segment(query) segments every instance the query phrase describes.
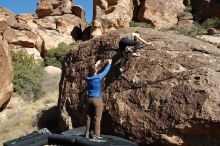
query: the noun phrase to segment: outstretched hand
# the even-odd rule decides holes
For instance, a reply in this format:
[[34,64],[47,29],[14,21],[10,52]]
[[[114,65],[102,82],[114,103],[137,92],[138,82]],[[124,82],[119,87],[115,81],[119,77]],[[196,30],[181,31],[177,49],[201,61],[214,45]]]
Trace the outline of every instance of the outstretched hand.
[[98,60],[95,65],[97,67],[99,64],[100,66],[101,61],[102,60]]
[[147,42],[146,45],[152,45],[154,43],[150,42]]
[[112,59],[108,59],[108,64],[111,64],[112,63]]

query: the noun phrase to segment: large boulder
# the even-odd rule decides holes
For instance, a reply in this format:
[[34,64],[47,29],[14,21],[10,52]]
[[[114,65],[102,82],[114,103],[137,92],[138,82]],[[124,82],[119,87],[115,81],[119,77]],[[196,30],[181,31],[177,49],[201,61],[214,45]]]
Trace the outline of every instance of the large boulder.
[[32,21],[38,25],[38,29],[47,29],[56,30],[56,17],[52,16],[47,16],[42,19],[35,19]]
[[42,55],[45,55],[46,52],[51,49],[59,47],[58,46],[58,44],[63,43],[63,42],[67,44],[69,44],[73,42],[74,41],[71,35],[62,34],[62,36],[57,30],[43,29],[38,29],[36,30],[35,30],[38,35],[42,38],[43,42],[43,44],[41,52]]
[[37,5],[37,7],[36,12],[39,18],[41,18],[47,16],[53,16],[57,15],[59,16],[63,14],[68,14],[72,13],[71,9],[72,9],[73,4],[72,0],[40,0],[40,1]]
[[85,10],[83,7],[76,5],[75,4],[72,8],[72,11],[73,15],[77,16],[78,17],[84,22],[86,23]]
[[215,17],[219,17],[220,19],[220,4],[218,0],[193,0],[191,1],[192,5],[192,11],[194,15],[195,15],[199,18],[203,20],[207,19],[205,18]]
[[34,29],[38,29],[40,26],[34,22],[35,18],[36,20],[37,18],[36,14],[31,14],[26,13],[22,14],[16,15],[16,20],[20,23],[27,25],[28,25],[28,26],[31,30]]
[[0,17],[5,17],[9,25],[11,25],[16,21],[14,17],[15,17],[15,14],[9,10],[5,8],[1,7],[0,8]]
[[178,22],[177,15],[185,9],[185,7],[183,3],[183,0],[148,0],[146,1],[141,1],[140,7],[137,20],[138,19],[140,21],[145,21],[150,22],[158,29],[166,29],[171,27],[177,23]]
[[129,22],[132,20],[133,16],[133,8],[134,8],[133,4],[133,0],[94,0],[93,9],[93,22],[91,36],[93,37],[98,36],[106,32],[107,32],[121,28],[127,27],[129,26]]
[[13,91],[12,78],[13,78],[12,67],[11,58],[9,54],[9,48],[7,42],[5,41],[0,40],[0,73],[1,74],[0,79],[0,109],[2,109],[6,106],[10,99]]
[[[182,35],[179,35],[172,32],[162,32],[150,29],[131,28],[133,29],[122,29],[108,33],[97,38],[87,41],[72,49],[66,56],[64,60],[60,86],[58,105],[60,113],[60,125],[63,130],[68,128],[68,122],[72,120],[73,124],[85,125],[85,112],[87,93],[87,83],[84,79],[88,72],[87,69],[89,65],[94,64],[99,58],[104,62],[109,58],[113,58],[113,63],[110,71],[103,83],[103,98],[105,105],[105,109],[102,120],[102,133],[117,135],[127,138],[143,145],[152,144],[165,146],[165,144],[175,146],[179,145],[190,146],[198,146],[205,145],[207,146],[220,145],[219,129],[220,121],[220,110],[219,106],[220,102],[220,50],[208,43]],[[119,35],[138,30],[146,41],[152,41],[153,45],[141,45],[141,56],[137,58],[128,53],[128,59],[125,65],[125,69],[124,76],[119,77],[119,66],[120,62],[119,58],[118,45]]]
[[0,7],[0,34],[1,34],[5,31],[8,26],[12,25],[16,22],[15,15],[15,14],[8,10],[2,7]]
[[92,37],[98,36],[106,32],[121,28],[129,27],[129,24],[131,20],[142,22],[146,22],[150,23],[157,29],[165,29],[170,28],[174,25],[177,24],[178,20],[177,18],[178,14],[184,11],[185,7],[183,3],[183,0],[159,0],[161,1],[155,0],[149,0],[145,1],[135,0],[127,0],[129,1],[121,0],[94,0],[93,15],[93,22],[91,34]]
[[[71,33],[75,30],[73,29],[77,29],[77,28],[81,30],[82,30],[85,24],[84,25],[83,21],[81,21],[80,17],[75,16],[75,15],[66,14],[62,16],[63,17],[58,18],[56,24],[57,24],[57,28],[58,32],[68,35],[72,36],[71,35]],[[73,37],[74,39],[74,36]]]
[[39,37],[35,32],[31,31],[25,31],[27,30],[20,31],[16,29],[11,29],[13,28],[9,27],[4,31],[3,35],[3,39],[8,41],[9,44],[13,44],[18,45],[24,47],[33,48],[37,46],[38,45],[39,45],[38,47],[40,48],[42,44],[42,40],[40,44],[36,44],[41,40]]

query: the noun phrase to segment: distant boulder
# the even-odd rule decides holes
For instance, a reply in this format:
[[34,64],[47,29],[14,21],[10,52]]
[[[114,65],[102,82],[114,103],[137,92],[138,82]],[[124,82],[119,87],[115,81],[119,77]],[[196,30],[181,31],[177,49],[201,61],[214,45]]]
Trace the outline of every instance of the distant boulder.
[[152,0],[149,0],[145,1],[141,1],[140,8],[138,15],[138,21],[149,22],[150,22],[158,29],[166,29],[170,28],[176,24],[177,24],[178,21],[177,16],[180,13],[185,9],[185,6],[183,4],[183,0],[162,0],[158,1]]
[[41,18],[47,16],[59,16],[63,14],[68,14],[72,13],[71,9],[72,9],[73,4],[72,0],[40,0],[40,1],[37,5],[37,7],[36,12],[39,18]]

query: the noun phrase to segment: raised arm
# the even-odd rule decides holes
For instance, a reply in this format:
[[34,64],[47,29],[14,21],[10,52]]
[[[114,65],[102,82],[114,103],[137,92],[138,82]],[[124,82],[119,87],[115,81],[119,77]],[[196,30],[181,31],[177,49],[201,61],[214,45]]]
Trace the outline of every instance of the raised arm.
[[151,42],[147,42],[138,35],[136,33],[132,33],[133,37],[134,36],[141,41],[147,45],[151,45],[152,43]]
[[102,79],[106,76],[110,69],[112,61],[112,59],[109,59],[108,62],[108,64],[102,72],[98,74],[101,79]]
[[102,60],[98,60],[95,65],[95,67],[98,67],[100,65],[101,61]]

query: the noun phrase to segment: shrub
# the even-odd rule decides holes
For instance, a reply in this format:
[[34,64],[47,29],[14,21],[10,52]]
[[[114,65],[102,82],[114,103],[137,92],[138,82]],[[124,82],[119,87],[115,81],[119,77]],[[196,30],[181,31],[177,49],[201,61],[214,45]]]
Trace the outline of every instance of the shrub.
[[132,21],[129,23],[129,27],[136,27],[149,28],[153,28],[153,24],[149,22],[150,23],[144,22],[140,22]]
[[12,56],[13,67],[14,73],[13,83],[14,87],[14,91],[20,95],[25,99],[31,101],[31,100],[35,100],[40,96],[42,95],[42,90],[41,85],[43,73],[43,63],[39,61],[34,60],[34,56],[28,56],[25,52],[21,51],[17,52],[11,52]]
[[177,31],[188,36],[193,37],[198,36],[196,35],[201,35],[203,33],[203,29],[198,26],[190,26],[192,27],[188,26],[183,27],[177,28]]
[[202,26],[207,29],[210,28],[218,28],[220,25],[220,19],[217,17],[213,17],[215,18],[209,18],[204,22],[203,22]]
[[81,42],[74,42],[69,45],[64,44],[66,43],[60,43],[57,48],[49,50],[46,54],[44,63],[46,67],[47,66],[53,66],[61,68],[62,66],[62,62],[64,58],[64,57],[68,51],[70,49],[74,46],[79,44]]

